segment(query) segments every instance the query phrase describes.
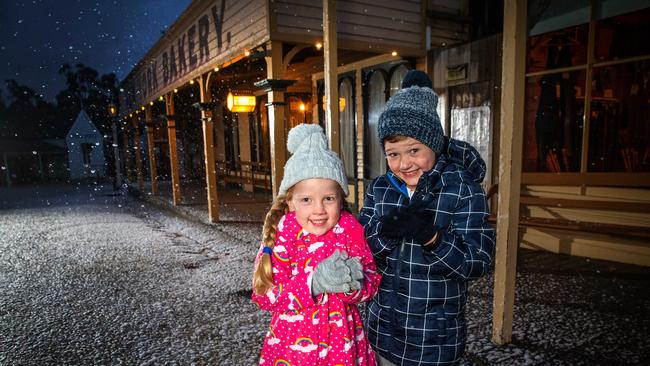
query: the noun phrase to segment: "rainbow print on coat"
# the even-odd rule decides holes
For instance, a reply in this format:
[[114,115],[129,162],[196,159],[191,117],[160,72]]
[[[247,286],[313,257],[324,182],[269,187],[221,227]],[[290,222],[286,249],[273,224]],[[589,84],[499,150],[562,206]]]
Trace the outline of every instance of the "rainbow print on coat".
[[296,240],[300,240],[304,236],[304,232],[302,228],[301,228],[296,235]]
[[307,346],[312,345],[314,344],[312,340],[310,338],[306,337],[301,337],[297,339],[294,344],[296,345]]
[[291,366],[291,364],[287,361],[283,359],[279,359],[275,361],[274,366]]
[[318,345],[314,344],[312,340],[310,338],[304,337],[299,337],[294,343],[294,344],[289,347],[290,349],[304,353],[308,353],[314,351],[318,348]]
[[291,296],[291,305],[288,307],[291,309],[297,310],[302,308],[303,307],[299,300],[296,296]]
[[289,261],[289,257],[288,252],[284,251],[274,251],[273,253],[276,258],[280,261],[283,262],[287,262]]

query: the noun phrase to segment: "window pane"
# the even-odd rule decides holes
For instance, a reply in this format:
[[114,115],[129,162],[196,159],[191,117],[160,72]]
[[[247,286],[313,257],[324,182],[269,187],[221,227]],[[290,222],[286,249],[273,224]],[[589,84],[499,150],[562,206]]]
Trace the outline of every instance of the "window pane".
[[400,90],[401,86],[401,83],[408,70],[404,65],[399,65],[394,71],[391,77],[390,86],[390,95],[391,97]]
[[596,40],[594,50],[596,61],[602,61],[620,59],[637,56],[650,54],[650,8],[598,21],[596,25]]
[[591,0],[573,0],[569,1],[561,0],[529,0],[528,13],[529,35],[534,36],[589,22],[590,12],[589,4]]
[[339,97],[345,99],[345,104],[338,103],[340,107],[344,108],[340,112],[340,144],[341,158],[345,166],[346,176],[350,179],[354,179],[355,175],[355,166],[354,162],[355,142],[356,140],[354,124],[355,120],[354,115],[354,102],[352,96],[352,86],[349,79],[345,78],[341,83],[339,89]]
[[383,174],[386,172],[385,156],[378,140],[378,127],[377,125],[379,116],[383,109],[386,102],[386,93],[385,95],[386,83],[382,73],[378,72],[374,72],[369,81],[368,125],[366,137],[367,155],[367,178],[371,179]]
[[477,149],[486,164],[486,178],[483,184],[489,185],[491,181],[491,163],[492,159],[491,152],[490,108],[489,105],[480,107],[462,108],[452,109],[451,114],[451,137],[468,142]]
[[588,172],[634,172],[650,170],[650,152],[648,148],[648,142],[650,138],[650,106],[649,102],[650,74],[650,59],[642,62],[623,64],[609,67],[595,68],[592,86],[592,92],[591,117],[589,135]]
[[588,24],[584,24],[568,28],[557,31],[546,33],[528,38],[528,43],[527,72],[534,72],[554,69],[571,66],[586,64],[588,31]]
[[580,171],[583,117],[584,111],[584,92],[585,74],[583,70],[569,73],[560,73],[528,78],[526,85],[526,99],[524,135],[524,154],[523,170],[529,172],[575,172]]

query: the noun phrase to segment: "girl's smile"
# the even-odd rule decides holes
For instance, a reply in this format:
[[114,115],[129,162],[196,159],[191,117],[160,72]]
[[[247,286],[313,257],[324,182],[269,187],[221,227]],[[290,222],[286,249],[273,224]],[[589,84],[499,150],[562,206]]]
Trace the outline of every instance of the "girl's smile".
[[317,235],[322,235],[335,226],[339,219],[342,201],[339,185],[336,181],[329,179],[307,179],[297,183],[293,186],[291,199],[287,201],[290,210],[295,212],[298,223],[308,232]]

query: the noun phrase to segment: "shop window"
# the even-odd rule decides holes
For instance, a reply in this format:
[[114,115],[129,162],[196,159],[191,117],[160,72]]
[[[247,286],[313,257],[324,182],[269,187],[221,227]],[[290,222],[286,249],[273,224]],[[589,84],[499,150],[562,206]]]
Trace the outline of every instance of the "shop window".
[[585,82],[585,75],[584,71],[549,74],[543,76],[527,78],[526,87],[526,106],[525,113],[526,121],[524,131],[524,163],[523,170],[531,172],[576,172],[580,171],[584,106],[584,91],[581,87]]
[[595,172],[637,172],[650,170],[650,152],[648,144],[650,137],[650,59],[640,62],[623,64],[607,67],[595,68],[593,74],[591,112],[589,136],[588,171]]
[[[596,62],[621,59],[650,54],[650,8],[643,10],[617,16],[597,21],[596,26],[594,54]],[[603,11],[608,10],[608,7],[603,7]]]
[[340,146],[341,158],[345,166],[346,176],[350,179],[354,179],[356,175],[355,172],[355,159],[354,159],[356,135],[355,130],[355,124],[354,103],[352,89],[352,84],[349,78],[344,78],[340,84],[339,89],[339,97],[345,101],[339,104],[340,138]]
[[[629,172],[650,171],[649,131],[650,115],[650,26],[650,9],[645,2],[601,0],[589,2],[596,7],[593,12],[586,4],[534,1],[528,13],[532,26],[528,40],[523,170],[530,172]],[[585,11],[594,15],[593,55],[586,55],[588,41],[589,23],[582,24]],[[593,68],[588,66],[588,59],[593,61]],[[583,147],[583,137],[587,142]]]
[[378,120],[380,115],[384,108],[386,101],[386,81],[382,72],[374,71],[371,76],[368,85],[369,90],[368,101],[368,128],[366,129],[367,165],[367,178],[371,179],[385,173],[386,169],[385,155],[381,146],[378,140]]
[[[528,0],[528,15],[529,35],[534,36],[555,31],[569,28],[576,25],[588,23],[590,16],[590,9],[589,7],[591,0],[573,0],[569,1],[559,0]],[[622,0],[612,0],[620,2]]]
[[489,185],[491,174],[491,139],[490,106],[479,106],[481,107],[462,108],[452,109],[451,114],[451,129],[450,137],[468,142],[477,149],[487,166],[486,178],[485,183]]
[[396,67],[393,72],[391,76],[390,83],[390,95],[391,97],[400,90],[401,86],[401,83],[408,70],[407,66],[401,65],[397,67]]
[[536,72],[585,64],[587,60],[587,50],[588,24],[580,25],[527,38],[528,40],[527,73]]

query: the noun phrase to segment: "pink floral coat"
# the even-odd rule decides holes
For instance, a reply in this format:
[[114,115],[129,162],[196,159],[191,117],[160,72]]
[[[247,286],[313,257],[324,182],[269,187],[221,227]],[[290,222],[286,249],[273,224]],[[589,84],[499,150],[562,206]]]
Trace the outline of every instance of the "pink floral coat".
[[[277,366],[342,365],[375,365],[375,356],[368,342],[357,305],[370,299],[375,295],[380,280],[370,251],[366,243],[363,228],[350,213],[342,211],[339,222],[324,235],[318,236],[305,232],[299,225],[293,212],[288,213],[279,220],[272,258],[274,285],[264,296],[253,293],[252,299],[261,309],[272,311],[272,320],[263,346],[259,364]],[[350,256],[360,257],[365,274],[361,289],[348,293],[323,294],[315,297],[311,295],[311,280],[314,270],[320,261],[330,256],[337,249],[347,251]],[[262,254],[261,247],[256,260],[256,266]]]

